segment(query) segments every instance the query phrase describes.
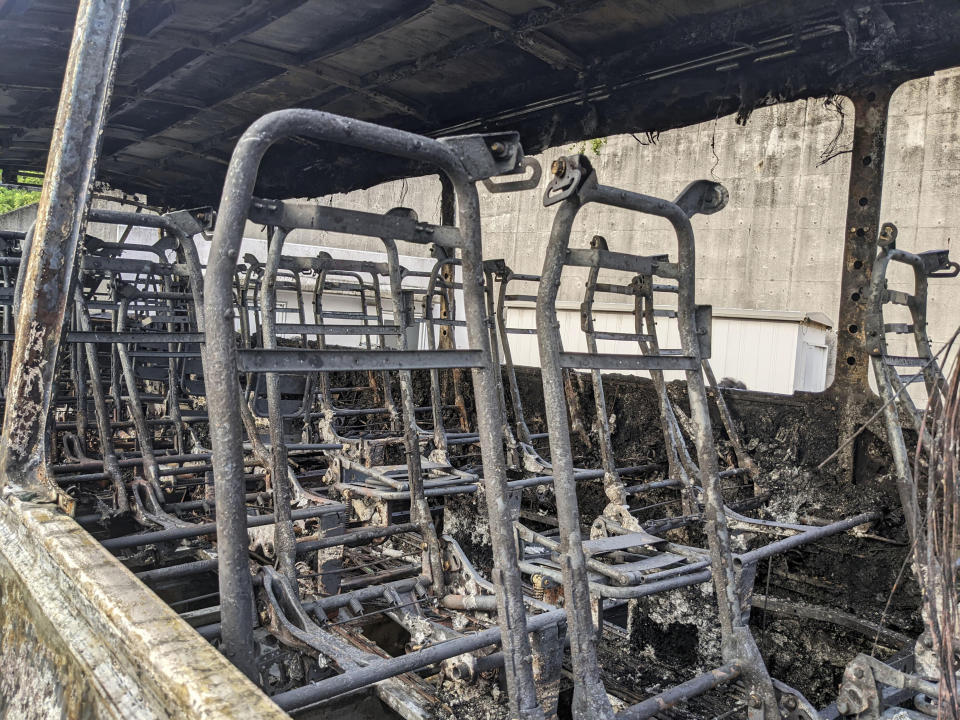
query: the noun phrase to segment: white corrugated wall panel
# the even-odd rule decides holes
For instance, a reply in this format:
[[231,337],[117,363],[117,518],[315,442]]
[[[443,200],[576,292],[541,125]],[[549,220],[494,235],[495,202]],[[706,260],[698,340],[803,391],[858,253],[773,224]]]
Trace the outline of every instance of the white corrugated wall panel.
[[[814,390],[823,388],[826,372],[826,352],[825,331],[809,325],[807,341],[800,347],[801,322],[747,317],[714,316],[712,328],[712,367],[718,379],[727,377],[744,382],[750,390],[789,394],[797,390]],[[564,350],[581,353],[586,350],[585,338],[581,329],[579,308],[573,306],[558,308],[558,318]],[[609,309],[595,310],[594,321],[597,331],[634,332],[633,313]],[[510,345],[515,365],[539,366],[539,352],[535,335],[510,335]],[[509,306],[506,313],[507,324],[512,327],[533,328],[537,327],[535,308],[527,306]],[[657,328],[662,348],[680,348],[677,321],[672,318],[657,318]],[[607,340],[598,342],[598,352],[631,354],[637,351],[634,343]],[[667,380],[682,379],[683,372],[666,372]],[[649,376],[646,372],[636,371],[630,374]]]

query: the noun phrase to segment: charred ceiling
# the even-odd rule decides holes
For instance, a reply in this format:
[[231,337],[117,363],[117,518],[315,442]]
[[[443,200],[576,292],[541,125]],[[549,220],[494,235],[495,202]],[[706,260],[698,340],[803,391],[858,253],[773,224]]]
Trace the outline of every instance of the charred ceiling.
[[[876,2],[773,1],[535,0],[206,0],[202,2],[143,0],[133,3],[103,144],[99,178],[128,191],[147,192],[154,202],[173,205],[217,200],[231,150],[240,133],[261,114],[286,107],[312,107],[430,135],[505,129],[519,130],[528,153],[569,141],[618,133],[669,129],[737,111],[744,117],[757,105],[903,81],[960,63],[960,8],[951,0]],[[0,4],[0,166],[9,170],[43,170],[73,25],[75,3],[64,0],[11,0]],[[259,192],[274,196],[309,196],[370,185],[411,170],[378,158],[347,157],[315,144],[288,143],[275,148],[265,161]]]

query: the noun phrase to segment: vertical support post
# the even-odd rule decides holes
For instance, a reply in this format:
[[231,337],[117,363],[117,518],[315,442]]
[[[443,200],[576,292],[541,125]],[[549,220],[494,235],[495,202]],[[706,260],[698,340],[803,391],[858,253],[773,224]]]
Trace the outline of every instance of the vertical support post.
[[[291,500],[292,492],[288,475],[288,457],[285,437],[279,373],[266,373],[266,386],[270,429],[271,454],[270,477],[273,494],[274,513],[276,520],[274,527],[274,544],[280,572],[294,588],[297,584],[296,551],[296,535],[291,516]],[[268,230],[268,253],[262,281],[262,346],[266,349],[275,349],[277,345],[276,319],[277,303],[277,277],[287,230],[280,228]]]
[[477,428],[480,440],[487,510],[494,561],[493,577],[496,587],[498,623],[501,629],[509,701],[508,712],[521,720],[543,720],[544,714],[538,703],[532,667],[529,660],[532,656],[516,548],[515,533],[508,503],[507,480],[502,435],[505,422],[497,394],[497,384],[493,374],[501,372],[499,363],[493,361],[490,348],[484,297],[479,198],[474,183],[460,179],[456,185],[459,217],[464,239],[461,258],[464,310],[470,347],[480,350],[486,361],[472,371],[476,408]]
[[880,208],[888,111],[892,87],[869,88],[852,98],[855,119],[846,219],[834,387],[842,393],[859,394],[868,392],[869,357],[866,346],[865,318],[872,267],[875,259],[880,220]]
[[[441,225],[455,226],[457,209],[455,189],[452,182],[444,173],[440,173],[441,191]],[[448,382],[451,377],[454,391],[454,403],[457,409],[461,431],[466,432],[470,430],[469,418],[466,408],[466,403],[462,393],[463,379],[463,369],[456,368],[446,374]],[[455,270],[453,264],[446,264],[441,271],[441,278],[451,288],[441,295],[440,308],[440,317],[444,320],[456,320],[451,310],[456,307],[454,300],[456,291],[452,287],[455,281]],[[455,349],[455,339],[456,327],[452,325],[441,325],[438,350]],[[438,261],[450,255],[438,245],[435,249]]]
[[[440,172],[439,177],[441,185],[441,214],[440,221],[441,225],[452,226],[456,225],[456,196],[452,181],[444,174]],[[442,350],[454,349],[455,345],[454,340],[455,326],[441,326],[438,348]],[[440,296],[440,317],[444,320],[452,320],[450,311],[455,290],[450,288]],[[441,279],[450,287],[454,282],[455,274],[453,264],[447,264],[441,270]],[[436,246],[434,251],[438,260],[442,260],[450,256],[446,249]]]
[[[869,355],[867,350],[865,324],[871,275],[876,253],[879,225],[888,111],[893,88],[888,86],[867,88],[851,97],[854,108],[854,126],[846,221],[837,334],[837,351],[834,382],[830,389],[838,401],[840,414],[838,443],[842,445],[850,438],[864,418],[863,401],[869,397]],[[856,442],[846,444],[838,459],[839,466],[848,479],[853,480],[855,472]]]
[[51,403],[58,350],[70,294],[77,247],[83,228],[100,147],[101,134],[112,90],[116,65],[126,20],[129,0],[80,0],[49,154],[33,242],[21,268],[25,275],[14,343],[0,450],[0,470],[5,484],[15,484],[29,491],[50,495],[53,491],[38,478],[43,459],[44,430]]
[[[444,174],[440,172],[439,177],[441,185],[441,211],[440,224],[446,226],[454,226],[456,222],[456,196],[452,181]],[[455,327],[451,326],[440,326],[438,348],[442,350],[455,349],[454,341]],[[445,320],[453,319],[451,313],[452,299],[455,291],[451,288],[440,295],[440,319]],[[453,265],[448,263],[441,268],[441,278],[448,287],[454,283],[455,274]],[[445,248],[434,246],[433,251],[438,261],[445,259],[451,255]],[[459,381],[455,386],[459,389]]]

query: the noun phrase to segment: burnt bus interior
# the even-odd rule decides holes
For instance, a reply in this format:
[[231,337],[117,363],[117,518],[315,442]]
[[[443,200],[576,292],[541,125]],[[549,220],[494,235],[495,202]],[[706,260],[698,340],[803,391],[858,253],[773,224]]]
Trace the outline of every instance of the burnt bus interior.
[[[934,353],[927,332],[927,281],[959,274],[947,251],[907,253],[880,212],[887,102],[901,83],[960,64],[960,7],[950,0],[657,3],[644,0],[207,0],[14,0],[0,4],[0,161],[4,180],[42,172],[44,186],[36,223],[27,231],[0,231],[4,495],[58,505],[291,717],[602,719],[734,718],[810,720],[955,717],[954,625],[942,621],[956,574],[930,554],[929,507],[941,502],[930,453],[947,442],[937,418],[953,405],[943,352]],[[608,184],[586,155],[572,153],[542,168],[533,155],[550,148],[608,134],[658,132],[779,102],[830,95],[849,97],[855,112],[847,217],[835,262],[843,267],[836,373],[827,391],[781,398],[723,387],[711,369],[711,306],[698,302],[697,217],[724,212],[729,191],[718,181],[694,177],[677,197],[655,197]],[[522,274],[485,252],[481,223],[486,193],[526,193],[551,209],[550,238],[540,274]],[[656,254],[636,256],[576,219],[589,204],[663,219],[673,235]],[[441,207],[339,207],[334,194],[428,174],[441,186]],[[565,351],[556,308],[564,272],[584,277],[580,322],[586,352]],[[374,240],[378,260],[323,251],[304,257],[284,250],[312,229]],[[595,305],[614,300],[632,307],[632,330],[614,333],[595,327]],[[536,338],[540,367],[521,367],[510,351],[519,334]],[[267,253],[258,259],[241,246],[248,222],[266,228]],[[517,299],[535,304],[535,326],[513,326],[504,308]],[[914,292],[891,291],[884,279],[897,262],[914,273]],[[783,447],[784,428],[805,439],[803,453]],[[110,210],[90,201],[105,185],[112,189]],[[890,351],[896,335],[910,338],[912,354]],[[679,338],[669,343],[662,325],[675,321]]]

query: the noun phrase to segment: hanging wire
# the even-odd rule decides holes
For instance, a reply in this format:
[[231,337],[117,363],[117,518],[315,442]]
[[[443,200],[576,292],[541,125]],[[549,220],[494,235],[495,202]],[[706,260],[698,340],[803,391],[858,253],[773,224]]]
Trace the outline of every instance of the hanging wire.
[[838,127],[835,135],[821,152],[817,167],[822,166],[837,157],[844,154],[852,153],[852,145],[849,147],[842,147],[841,144],[843,140],[846,123],[846,117],[843,104],[844,98],[838,95],[831,95],[824,100],[824,107],[835,112],[839,119]]
[[902,385],[894,394],[892,398],[886,402],[872,415],[832,453],[815,468],[819,471],[833,459],[838,456],[843,449],[851,443],[863,432],[869,427],[870,423],[881,415],[886,407],[893,403],[907,388],[912,383],[923,377],[923,370],[936,362],[940,355],[948,355],[954,343],[960,335],[960,326],[958,326],[946,343],[909,378]]

